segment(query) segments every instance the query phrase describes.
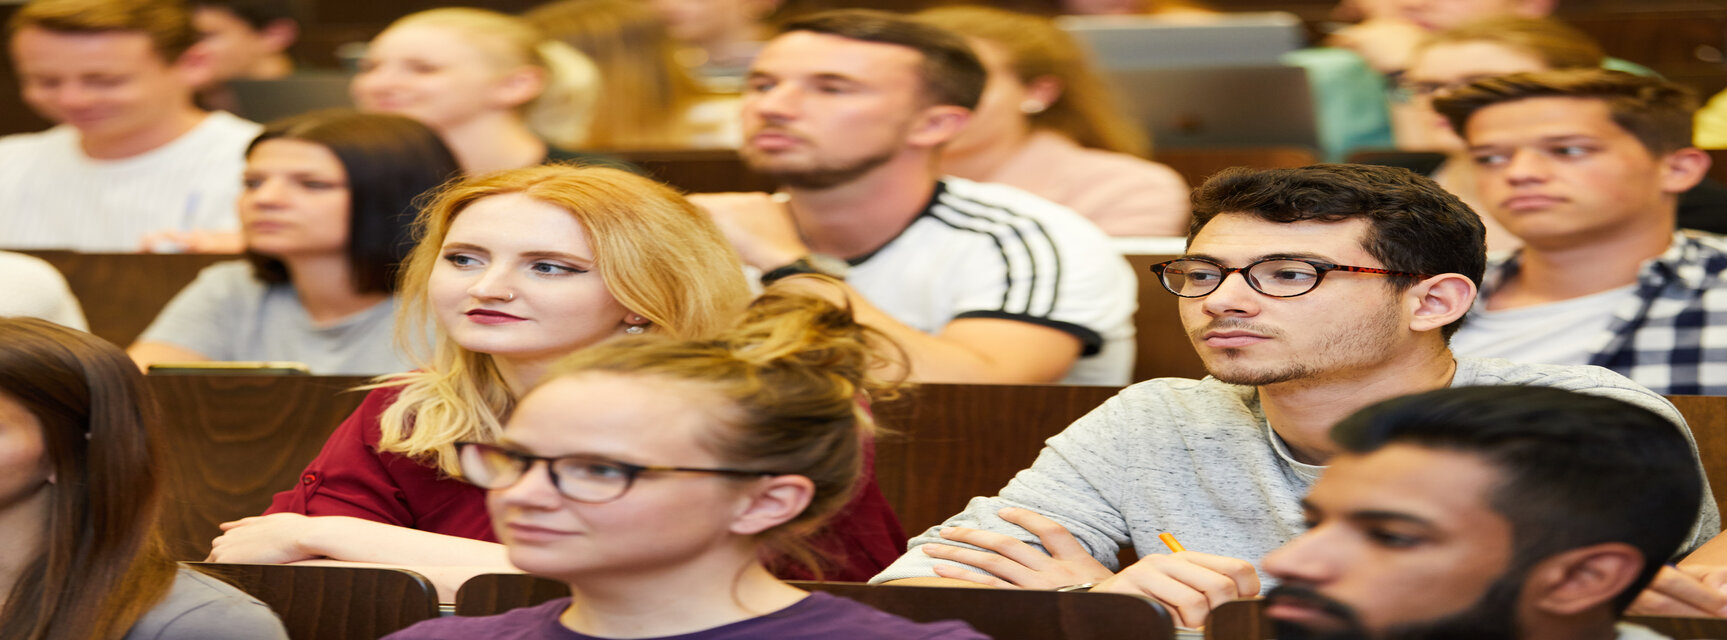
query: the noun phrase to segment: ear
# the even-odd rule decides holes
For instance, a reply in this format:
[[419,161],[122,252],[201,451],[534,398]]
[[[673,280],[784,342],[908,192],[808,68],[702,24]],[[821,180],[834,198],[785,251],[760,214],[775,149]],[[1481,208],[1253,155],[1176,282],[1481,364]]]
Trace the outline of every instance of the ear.
[[1709,153],[1696,148],[1688,147],[1670,153],[1658,160],[1662,166],[1662,193],[1678,194],[1695,187],[1706,175],[1712,163]]
[[1035,101],[1047,107],[1056,103],[1062,96],[1065,88],[1061,80],[1053,76],[1040,76],[1030,81],[1026,86],[1026,99]]
[[493,103],[512,108],[528,103],[538,97],[545,88],[547,81],[545,70],[537,67],[523,65],[505,74],[496,81]]
[[1513,12],[1520,17],[1537,18],[1547,17],[1556,10],[1557,0],[1520,0]]
[[809,504],[814,492],[813,482],[809,478],[799,475],[779,475],[762,479],[751,489],[730,529],[734,533],[741,535],[755,535],[796,518]]
[[1411,310],[1410,329],[1417,332],[1436,330],[1464,316],[1473,305],[1477,292],[1475,284],[1465,276],[1452,273],[1434,276],[1418,282],[1405,292],[1405,299]]
[[906,139],[906,144],[913,147],[928,148],[935,148],[952,140],[964,126],[971,116],[971,110],[954,105],[935,105],[923,109],[914,121]]
[[278,53],[284,52],[297,40],[300,30],[298,23],[293,20],[284,18],[271,21],[264,26],[258,33],[263,40],[268,43],[272,51]]
[[1525,601],[1542,613],[1554,616],[1576,616],[1602,606],[1611,606],[1611,601],[1625,591],[1634,582],[1644,566],[1642,554],[1633,546],[1619,542],[1610,542],[1569,550],[1543,560],[1530,572],[1524,586]]
[[213,58],[203,42],[193,44],[170,64],[173,72],[189,87],[202,87],[214,81],[215,73]]

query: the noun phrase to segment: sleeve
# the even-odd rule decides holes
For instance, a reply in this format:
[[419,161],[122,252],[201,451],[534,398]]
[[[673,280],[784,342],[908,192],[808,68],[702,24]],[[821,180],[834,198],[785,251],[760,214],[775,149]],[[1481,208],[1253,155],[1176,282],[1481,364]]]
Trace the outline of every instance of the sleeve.
[[415,527],[414,518],[405,501],[403,491],[375,446],[380,436],[379,420],[382,413],[397,397],[397,389],[378,389],[370,392],[359,408],[334,431],[317,457],[305,468],[293,488],[275,495],[266,513],[290,512],[311,516],[349,516],[404,527]]
[[1007,535],[1042,549],[1036,536],[996,515],[1002,508],[1017,507],[1034,511],[1061,524],[1100,562],[1112,570],[1120,569],[1117,556],[1121,548],[1130,544],[1129,524],[1102,488],[1123,484],[1127,460],[1121,456],[1120,420],[1127,417],[1119,397],[1113,398],[1049,440],[1031,467],[1019,472],[996,497],[973,497],[963,512],[909,540],[908,551],[870,582],[876,583],[912,577],[934,577],[933,565],[939,563],[964,566],[930,557],[918,549],[925,544],[962,545],[940,538],[937,532],[946,527],[966,527]]
[[[248,323],[246,317],[254,314],[261,303],[261,283],[250,282],[250,266],[243,262],[224,262],[207,267],[171,300],[138,338],[138,342],[160,342],[192,350],[213,360],[238,360],[237,328]],[[248,295],[248,284],[256,284],[258,291]]]
[[[906,538],[901,524],[879,488],[874,471],[875,446],[873,437],[864,441],[864,473],[858,489],[851,498],[822,529],[812,536],[809,543],[826,563],[819,578],[830,581],[862,582],[869,579],[884,569],[900,555]],[[807,580],[819,577],[790,564],[776,571],[782,578]]]
[[1386,98],[1386,82],[1383,76],[1371,68],[1361,56],[1347,49],[1332,47],[1322,47],[1299,50],[1283,55],[1282,64],[1304,68],[1306,73],[1318,129],[1319,144],[1323,162],[1343,162],[1351,150],[1361,148],[1388,148],[1393,146],[1389,108]]
[[88,327],[78,301],[61,273],[47,262],[27,255],[7,252],[0,254],[0,264],[4,265],[5,276],[13,288],[8,291],[13,299],[0,303],[0,313],[23,315],[44,319],[66,327],[87,331]]
[[1141,237],[1174,237],[1186,235],[1191,211],[1190,188],[1182,176],[1167,166],[1120,154],[1121,158],[1109,157],[1109,162],[1115,168],[1105,170],[1114,175],[1112,179],[1101,181],[1078,196],[1069,206],[1083,213],[1110,236]]

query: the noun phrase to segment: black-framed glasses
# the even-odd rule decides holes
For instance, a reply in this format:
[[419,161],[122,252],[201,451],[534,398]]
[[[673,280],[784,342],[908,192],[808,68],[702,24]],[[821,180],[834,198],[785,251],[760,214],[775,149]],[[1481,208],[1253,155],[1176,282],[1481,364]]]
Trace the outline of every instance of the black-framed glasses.
[[770,476],[783,474],[771,471],[671,466],[639,465],[585,455],[576,455],[553,458],[530,455],[491,444],[459,441],[456,445],[463,481],[491,491],[515,486],[538,462],[544,462],[552,484],[565,497],[583,503],[605,503],[621,498],[641,474],[652,472],[678,472],[746,476]]
[[1366,267],[1338,265],[1311,259],[1271,258],[1257,261],[1240,268],[1229,268],[1210,260],[1197,258],[1181,258],[1151,265],[1150,270],[1158,275],[1161,283],[1171,294],[1186,298],[1203,297],[1216,290],[1231,273],[1240,272],[1253,290],[1267,296],[1285,298],[1300,296],[1315,289],[1329,272],[1338,271],[1420,279],[1430,277],[1426,275]]

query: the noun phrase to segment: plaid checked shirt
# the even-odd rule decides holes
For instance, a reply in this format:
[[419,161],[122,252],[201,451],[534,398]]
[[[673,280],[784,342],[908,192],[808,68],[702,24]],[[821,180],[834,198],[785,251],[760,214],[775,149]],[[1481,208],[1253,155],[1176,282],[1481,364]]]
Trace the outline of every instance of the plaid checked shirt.
[[[1689,230],[1676,232],[1668,251],[1640,266],[1634,298],[1616,308],[1608,330],[1589,344],[1590,364],[1609,368],[1663,395],[1727,395],[1727,277],[1727,237]],[[1480,295],[1488,295],[1519,270],[1517,253],[1504,260],[1489,265]]]

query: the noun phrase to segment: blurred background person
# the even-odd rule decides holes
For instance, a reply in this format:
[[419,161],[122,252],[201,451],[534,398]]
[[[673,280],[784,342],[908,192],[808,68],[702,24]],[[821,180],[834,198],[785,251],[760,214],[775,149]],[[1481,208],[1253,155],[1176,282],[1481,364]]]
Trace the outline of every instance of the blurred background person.
[[468,8],[440,8],[411,14],[394,22],[371,42],[350,88],[356,105],[362,110],[412,116],[437,131],[467,173],[474,174],[562,160],[596,160],[547,143],[549,139],[568,144],[583,140],[598,97],[599,77],[593,63],[565,43],[548,38],[541,30],[521,18],[487,10]]
[[460,173],[453,156],[431,129],[408,117],[330,109],[274,122],[250,145],[239,204],[247,260],[212,264],[174,298],[128,351],[141,368],[160,361],[300,361],[319,375],[375,375],[408,370],[410,361],[394,348],[392,333],[398,270],[412,244],[410,230],[416,211],[413,200]]
[[176,564],[168,555],[154,525],[163,501],[161,446],[154,438],[161,423],[141,374],[120,349],[94,336],[33,318],[0,318],[0,538],[6,541],[0,563],[0,637],[18,640],[156,638],[230,638],[287,639],[283,626],[266,605],[222,582]]
[[541,5],[524,14],[525,19],[582,52],[600,68],[599,96],[589,127],[580,141],[573,141],[589,149],[654,149],[700,147],[736,147],[739,141],[737,96],[710,93],[675,59],[675,46],[658,14],[639,0],[565,0]]
[[192,20],[203,47],[211,58],[212,72],[208,82],[198,88],[198,102],[206,108],[236,111],[237,101],[225,83],[230,80],[271,80],[285,77],[295,72],[295,64],[287,51],[298,38],[300,28],[290,0],[193,0]]
[[1047,18],[980,6],[934,8],[917,14],[919,20],[964,35],[988,73],[984,94],[962,132],[941,149],[941,169],[943,173],[973,180],[1012,185],[1077,211],[1114,236],[1185,236],[1189,216],[1188,187],[1183,178],[1170,167],[1143,159],[1151,150],[1145,131],[1118,110],[1113,97],[1080,45]]
[[0,251],[0,280],[5,282],[6,295],[0,298],[0,316],[18,316],[42,318],[73,329],[87,330],[87,323],[80,304],[62,274],[51,264],[37,257],[15,252]]
[[741,88],[741,81],[753,59],[769,35],[768,22],[783,0],[648,0],[649,5],[665,23],[671,37],[682,45],[677,54],[679,62],[694,72],[712,89],[734,92]]

